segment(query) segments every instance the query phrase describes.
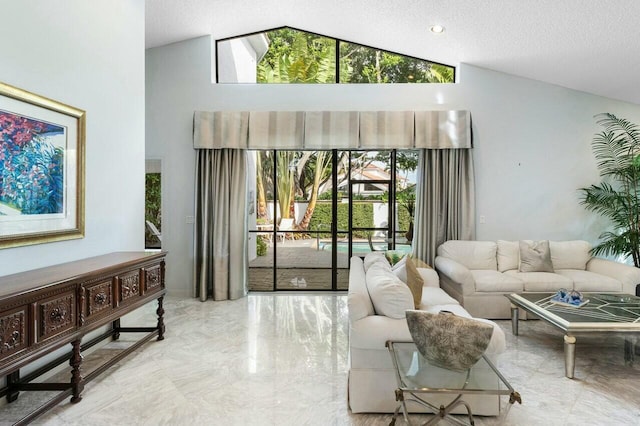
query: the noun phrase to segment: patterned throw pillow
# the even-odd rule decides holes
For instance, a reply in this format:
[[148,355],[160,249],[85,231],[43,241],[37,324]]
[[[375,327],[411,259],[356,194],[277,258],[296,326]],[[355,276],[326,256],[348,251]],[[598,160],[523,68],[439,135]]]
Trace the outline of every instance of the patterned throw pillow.
[[472,319],[457,316],[450,312],[442,311],[436,314],[418,310],[407,310],[406,317],[409,329],[414,342],[417,348],[427,361],[433,365],[443,368],[456,371],[463,371],[469,369],[479,360],[486,350],[490,342],[494,330],[491,325]]

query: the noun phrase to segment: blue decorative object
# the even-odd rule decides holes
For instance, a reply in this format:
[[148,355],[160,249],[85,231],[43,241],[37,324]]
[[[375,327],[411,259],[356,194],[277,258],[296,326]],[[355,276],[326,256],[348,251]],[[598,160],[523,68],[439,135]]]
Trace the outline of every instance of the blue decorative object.
[[590,300],[584,300],[583,295],[579,292],[575,290],[569,291],[566,289],[562,288],[557,291],[557,293],[551,298],[551,302],[567,306],[578,307],[584,306]]
[[552,300],[567,303],[569,302],[569,293],[567,289],[562,288],[557,291],[557,293],[552,298]]

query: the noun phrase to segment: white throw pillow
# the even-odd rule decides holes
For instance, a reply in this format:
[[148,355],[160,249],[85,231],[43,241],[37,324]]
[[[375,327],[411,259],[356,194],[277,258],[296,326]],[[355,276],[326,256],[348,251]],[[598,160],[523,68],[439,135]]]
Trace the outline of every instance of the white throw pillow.
[[549,242],[551,258],[554,269],[565,269],[586,270],[586,265],[592,257],[590,253],[591,245],[586,241],[577,240],[575,241],[564,241],[560,242],[554,241]]
[[497,240],[497,259],[498,271],[503,272],[510,270],[517,270],[519,266],[519,241],[511,241]]
[[398,269],[403,267],[406,263],[408,256],[403,256],[398,262],[391,266],[391,270],[394,271],[395,271]]
[[455,240],[450,240],[440,245],[437,250],[438,255],[452,259],[470,269],[491,270],[497,270],[496,253],[497,255],[497,244],[492,241],[477,241]]
[[363,263],[365,272],[375,263],[379,263],[383,266],[390,271],[391,267],[383,252],[370,252],[365,255]]
[[403,262],[403,264],[396,268],[392,267],[392,271],[402,282],[407,283],[407,273],[406,262]]
[[379,263],[377,262],[366,271],[366,283],[376,314],[398,319],[405,319],[405,310],[414,309],[414,299],[409,287],[390,271],[386,269]]

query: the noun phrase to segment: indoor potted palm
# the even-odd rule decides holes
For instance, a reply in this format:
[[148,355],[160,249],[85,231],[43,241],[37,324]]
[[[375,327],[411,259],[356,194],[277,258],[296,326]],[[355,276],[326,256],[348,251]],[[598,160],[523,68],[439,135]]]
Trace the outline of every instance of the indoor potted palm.
[[635,124],[609,113],[596,115],[598,124],[605,129],[601,132],[596,134],[592,142],[592,148],[597,161],[598,169],[603,180],[600,184],[594,184],[587,188],[581,188],[582,196],[581,203],[589,210],[600,214],[612,220],[613,230],[604,232],[600,236],[601,242],[592,249],[594,256],[599,254],[632,257],[635,267],[640,267],[640,204],[638,195],[640,190],[640,128]]

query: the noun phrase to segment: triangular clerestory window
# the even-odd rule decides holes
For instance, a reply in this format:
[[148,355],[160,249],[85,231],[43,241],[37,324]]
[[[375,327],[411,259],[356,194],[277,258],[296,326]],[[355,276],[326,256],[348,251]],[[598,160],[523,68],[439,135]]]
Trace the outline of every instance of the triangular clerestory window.
[[455,83],[455,67],[439,63],[304,31],[288,27],[283,27],[275,29],[216,41],[216,80],[220,83],[300,83],[304,84],[333,83]]

